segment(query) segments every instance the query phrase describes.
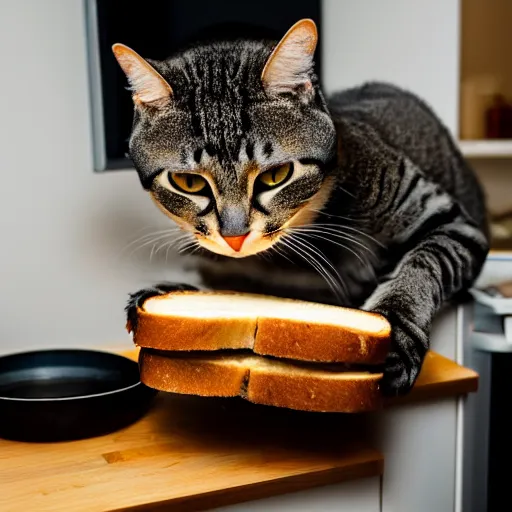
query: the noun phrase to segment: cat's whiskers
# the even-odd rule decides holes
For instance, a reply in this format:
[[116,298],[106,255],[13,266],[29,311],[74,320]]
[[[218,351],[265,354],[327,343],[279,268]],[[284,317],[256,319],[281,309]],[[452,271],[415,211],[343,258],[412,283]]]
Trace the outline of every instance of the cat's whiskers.
[[377,245],[383,248],[386,247],[381,242],[374,237],[368,233],[360,229],[356,228],[352,226],[348,226],[344,224],[328,223],[312,223],[306,224],[297,227],[293,227],[293,229],[302,228],[313,228],[317,227],[329,230],[331,230],[335,233],[342,233],[348,236],[350,235],[345,231],[350,231],[356,234],[367,238]]
[[178,250],[178,254],[182,254],[185,252],[189,249],[196,246],[197,245],[195,241],[187,241],[180,246]]
[[339,241],[330,239],[320,234],[309,232],[300,232],[303,236],[312,238],[324,240],[340,247],[352,253],[360,262],[364,266],[368,266],[368,261],[365,261],[362,256],[353,249]]
[[179,238],[179,240],[177,240],[175,244],[168,245],[166,251],[166,263],[168,262],[168,258],[170,249],[179,242],[180,242],[178,247],[176,249],[178,254],[182,254],[180,252],[184,246],[190,243],[191,244],[198,244],[197,240],[195,238],[192,234],[187,232],[184,236]]
[[150,252],[150,263],[152,260],[153,256],[156,256],[158,252],[162,249],[167,246],[169,250],[169,248],[175,245],[180,241],[189,237],[190,235],[189,233],[185,233],[180,236],[176,238],[172,238],[171,240],[167,241],[158,241],[154,243]]
[[317,262],[315,258],[307,254],[303,254],[303,252],[300,248],[296,248],[291,244],[292,240],[285,240],[282,238],[278,241],[281,243],[288,249],[297,255],[303,260],[316,270],[319,274],[326,282],[329,287],[333,292],[337,297],[338,295],[337,286],[331,275]]
[[280,256],[284,258],[289,262],[292,264],[295,264],[285,253],[277,244],[274,245],[269,248],[269,249],[274,251]]
[[201,246],[198,242],[195,246],[188,254],[190,256],[194,255],[195,253],[201,249]]
[[188,240],[191,235],[190,233],[185,233],[180,236],[172,239],[163,243],[153,252],[154,246],[150,255],[150,261],[153,254],[156,256],[160,250],[166,249],[165,256],[166,254],[165,260],[167,264],[170,249],[176,245],[184,240]]
[[341,276],[338,270],[325,256],[320,250],[311,243],[299,235],[294,233],[295,242],[309,250],[309,252],[314,254],[317,256],[334,271],[335,274],[338,279],[340,284],[344,284]]
[[[340,289],[341,285],[346,292],[346,286],[338,272],[329,260],[327,260],[323,254],[312,245],[303,240],[299,240],[293,233],[288,233],[279,239],[279,242],[292,251],[309,264],[322,276],[338,300],[343,299],[343,293]],[[315,256],[315,254],[332,268],[340,280],[338,282],[335,278],[325,266]]]
[[345,193],[351,197],[355,199],[356,199],[356,196],[345,188],[343,187],[339,184],[337,184],[337,188]]
[[336,232],[342,231],[347,235],[346,231],[350,231],[356,234],[367,238],[373,242],[377,245],[384,247],[382,243],[374,237],[368,233],[358,228],[342,224],[324,223],[326,224],[318,223],[316,224],[312,224],[320,227],[333,230]]
[[[150,231],[150,232],[140,236],[128,244],[127,243],[127,247],[145,238],[150,237],[155,235],[159,235],[163,233],[171,233],[176,231],[180,231],[181,228],[177,226],[172,226],[164,229],[159,229],[155,231]],[[138,232],[142,231],[144,230],[138,230],[140,231]]]
[[[178,243],[177,241],[174,243],[173,244],[172,241],[167,243],[163,245],[165,246],[166,244],[165,259],[166,265],[168,262],[169,252],[172,247]],[[183,238],[181,237],[177,240],[181,240]]]
[[[363,244],[357,244],[361,247],[368,250],[368,252],[363,252],[360,248],[357,252],[358,247],[351,247],[337,240],[330,239],[334,233],[327,233],[327,237],[323,235],[321,231],[312,230],[302,234],[302,235],[324,240],[345,249],[353,254],[367,271],[369,271],[375,281],[377,278],[374,264],[372,264],[371,257],[375,258],[376,256],[374,252]],[[354,242],[358,242],[349,237],[348,239]]]
[[173,227],[165,229],[154,231],[141,236],[129,243],[123,248],[123,252],[132,246],[136,244],[145,240],[150,239],[156,236],[161,235],[165,235],[174,233],[182,229],[178,227]]
[[168,239],[170,236],[174,234],[174,231],[170,232],[167,232],[167,233],[156,236],[151,237],[149,240],[146,240],[141,244],[136,247],[129,253],[128,257],[130,257],[137,251],[149,245],[157,243],[162,240]]
[[196,241],[192,239],[188,239],[181,242],[177,248],[178,255],[179,254],[181,254],[189,248],[194,246],[196,245]]
[[351,222],[362,223],[368,222],[370,219],[365,217],[359,216],[355,217],[336,215],[327,213],[322,210],[318,209],[311,208],[310,210],[321,215],[329,217],[336,218]]
[[319,235],[324,235],[327,237],[323,238],[328,241],[333,241],[328,237],[332,237],[348,241],[365,250],[373,256],[376,256],[375,252],[361,241],[346,233],[340,233],[337,231],[333,232],[329,230],[325,230],[324,228],[320,228],[316,229],[312,228],[291,228],[292,232],[305,233]]
[[198,241],[195,237],[192,237],[191,239],[183,241],[178,248],[178,254],[183,254],[190,249],[192,249],[193,250],[187,254],[191,255],[198,251],[201,247],[201,246]]

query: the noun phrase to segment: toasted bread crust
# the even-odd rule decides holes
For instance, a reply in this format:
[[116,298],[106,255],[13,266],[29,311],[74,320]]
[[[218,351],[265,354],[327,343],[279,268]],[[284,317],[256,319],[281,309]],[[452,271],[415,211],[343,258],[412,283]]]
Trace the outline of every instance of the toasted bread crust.
[[214,358],[210,361],[204,360],[177,358],[176,359],[142,349],[139,356],[139,361],[141,381],[151,388],[169,392],[202,396],[221,397],[231,397],[238,396],[243,385],[244,378],[248,371],[247,368],[235,364],[231,365],[221,365]]
[[[140,347],[176,351],[189,351],[196,350],[213,351],[223,349],[252,349],[256,354],[307,361],[377,365],[383,363],[389,350],[391,329],[384,318],[369,312],[364,314],[382,319],[383,329],[379,332],[369,332],[362,329],[350,329],[327,323],[299,321],[295,319],[272,318],[271,310],[266,317],[220,317],[200,318],[200,310],[197,318],[154,314],[139,308],[138,315],[138,326],[133,338],[135,344]],[[191,294],[199,292],[177,292],[181,294]],[[237,294],[231,294],[235,302]],[[339,311],[348,311],[345,307]]]
[[240,396],[254,403],[313,412],[332,412],[353,413],[377,410],[383,406],[379,385],[382,374],[360,372],[344,373],[329,372],[317,369],[305,370],[290,363],[272,360],[259,356],[243,356],[214,354],[188,358],[182,355],[174,358],[171,352],[163,354],[142,348],[140,355],[141,380],[148,386],[161,391],[202,396],[232,397]]
[[133,341],[137,346],[162,350],[186,351],[201,350],[211,351],[223,349],[245,349],[252,348],[254,343],[254,334],[256,327],[256,321],[249,318],[218,318],[202,319],[155,315],[139,309],[137,330],[133,333]]
[[253,350],[258,354],[306,361],[327,362],[339,362],[355,364],[366,364],[370,365],[383,363],[389,350],[389,336],[381,336],[341,329],[337,326],[325,324],[311,324],[289,320],[266,318],[260,318]]

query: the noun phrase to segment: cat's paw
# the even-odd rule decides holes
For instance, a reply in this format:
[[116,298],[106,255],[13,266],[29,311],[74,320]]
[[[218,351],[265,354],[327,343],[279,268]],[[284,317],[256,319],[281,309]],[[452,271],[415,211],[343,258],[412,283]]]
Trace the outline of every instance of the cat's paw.
[[387,317],[391,325],[391,333],[392,337],[391,346],[384,365],[383,378],[381,382],[381,387],[382,393],[386,396],[396,396],[408,394],[414,385],[420,372],[427,349],[425,348],[428,344],[428,335],[418,328],[413,326],[410,321],[407,321],[395,314],[379,311],[379,313]]
[[168,282],[164,283],[161,283],[151,287],[140,290],[134,293],[129,294],[129,298],[125,310],[127,320],[126,327],[129,332],[133,332],[137,329],[138,315],[138,309],[141,308],[146,300],[152,297],[163,295],[175,291],[197,291],[198,289],[192,285],[177,283]]
[[413,386],[420,368],[414,367],[408,367],[408,365],[402,356],[396,352],[390,352],[387,357],[384,368],[383,377],[381,384],[381,390],[384,396],[396,396],[408,394]]

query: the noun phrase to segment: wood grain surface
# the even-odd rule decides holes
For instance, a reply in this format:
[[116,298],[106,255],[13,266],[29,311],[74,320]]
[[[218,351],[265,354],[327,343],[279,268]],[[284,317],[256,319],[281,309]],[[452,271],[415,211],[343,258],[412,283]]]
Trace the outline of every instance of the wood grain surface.
[[263,407],[232,399],[208,399],[158,394],[153,407],[145,417],[130,427],[106,436],[80,441],[51,444],[28,444],[0,440],[0,512],[61,512],[86,512],[124,510],[198,510],[255,499],[352,479],[380,475],[383,471],[383,456],[367,444],[364,433],[353,418],[315,416],[281,409]]

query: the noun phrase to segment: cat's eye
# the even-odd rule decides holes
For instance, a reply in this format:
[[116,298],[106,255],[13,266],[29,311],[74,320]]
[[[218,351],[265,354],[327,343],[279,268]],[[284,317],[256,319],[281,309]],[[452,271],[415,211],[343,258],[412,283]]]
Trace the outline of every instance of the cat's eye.
[[201,176],[196,174],[188,173],[168,173],[169,179],[174,186],[179,190],[191,194],[196,194],[202,191],[204,191],[207,186],[206,180]]
[[287,163],[282,165],[268,170],[259,175],[259,181],[267,187],[275,187],[283,183],[291,174],[291,163]]

